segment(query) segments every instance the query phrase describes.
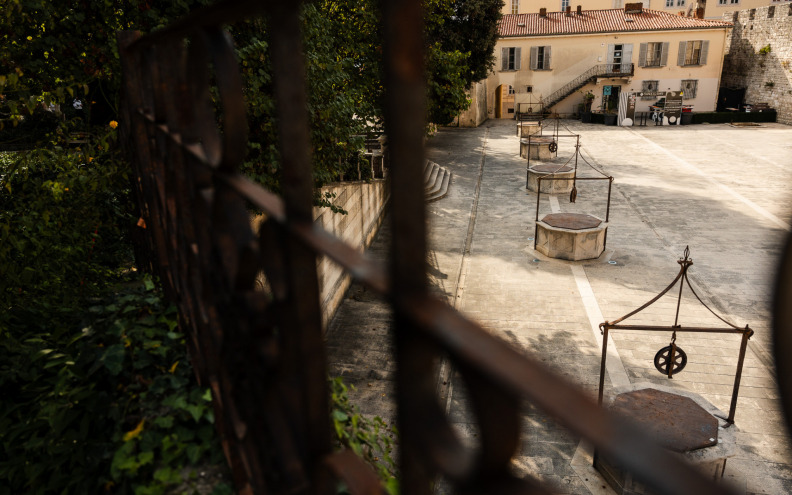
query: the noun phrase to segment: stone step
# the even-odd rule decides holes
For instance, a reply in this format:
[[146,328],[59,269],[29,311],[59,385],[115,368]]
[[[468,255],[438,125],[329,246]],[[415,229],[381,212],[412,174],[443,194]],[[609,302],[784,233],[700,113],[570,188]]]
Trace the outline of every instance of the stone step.
[[424,183],[427,184],[429,180],[429,178],[435,166],[440,166],[435,163],[428,160],[426,160],[424,168]]
[[438,180],[438,175],[440,174],[442,167],[435,163],[431,162],[432,164],[430,173],[428,179],[425,174],[424,186],[427,191],[433,189]]
[[426,199],[427,202],[433,202],[441,199],[445,197],[448,193],[448,192],[452,177],[452,173],[443,168],[443,176],[441,181],[439,181],[439,186],[427,194]]
[[441,199],[447,195],[449,186],[451,181],[451,174],[448,170],[434,162],[427,160],[424,169],[424,187],[427,202],[435,201]]

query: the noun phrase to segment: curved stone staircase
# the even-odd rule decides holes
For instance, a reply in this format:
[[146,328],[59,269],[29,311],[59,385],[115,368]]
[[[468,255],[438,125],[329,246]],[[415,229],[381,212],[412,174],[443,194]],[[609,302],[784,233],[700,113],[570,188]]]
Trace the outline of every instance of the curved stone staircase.
[[452,174],[446,169],[433,162],[427,160],[425,166],[424,173],[425,195],[427,203],[439,200],[443,198],[448,194],[448,190],[451,182]]

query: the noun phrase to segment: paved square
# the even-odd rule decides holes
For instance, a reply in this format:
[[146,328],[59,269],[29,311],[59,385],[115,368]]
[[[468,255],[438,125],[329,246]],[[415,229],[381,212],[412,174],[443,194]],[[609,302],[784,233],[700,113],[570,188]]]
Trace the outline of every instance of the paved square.
[[[792,207],[792,127],[769,123],[757,128],[735,128],[725,124],[672,127],[617,128],[561,120],[565,130],[581,135],[580,177],[597,175],[586,163],[614,177],[606,251],[598,260],[571,262],[546,258],[533,249],[536,194],[526,190],[526,160],[521,158],[513,121],[489,121],[477,129],[442,128],[428,143],[427,157],[452,171],[454,179],[446,198],[427,205],[430,228],[429,272],[437,290],[466,315],[595,394],[597,389],[600,354],[597,323],[618,318],[651,299],[671,282],[678,272],[677,260],[689,244],[694,264],[688,273],[697,291],[714,310],[738,326],[750,325],[756,332],[749,345],[736,415],[738,450],[725,469],[729,481],[747,493],[792,493],[792,453],[784,429],[772,365],[769,330],[771,289],[777,257],[789,229]],[[670,335],[615,331],[606,382],[606,395],[613,386],[650,381],[699,393],[723,411],[728,409],[739,346],[739,336],[679,334],[677,342],[688,354],[688,367],[671,381],[656,372],[652,361],[657,350],[669,344]],[[361,288],[354,286],[328,332],[332,372],[359,387],[353,397],[365,412],[393,419],[393,364],[388,360],[390,315]],[[523,446],[514,461],[515,471],[539,477],[562,493],[608,493],[587,470],[586,451],[575,437],[532,406],[525,403]],[[606,181],[579,182],[576,204],[567,197],[542,195],[540,212],[588,213],[604,218],[607,195]],[[475,419],[467,404],[463,380],[455,373],[449,388],[449,415],[461,434],[475,446]],[[628,322],[672,325],[676,308],[676,290]],[[686,291],[679,318],[682,325],[715,325],[720,323]],[[563,163],[574,154],[573,141],[560,141],[557,163]],[[389,230],[384,228],[371,253],[382,253]]]

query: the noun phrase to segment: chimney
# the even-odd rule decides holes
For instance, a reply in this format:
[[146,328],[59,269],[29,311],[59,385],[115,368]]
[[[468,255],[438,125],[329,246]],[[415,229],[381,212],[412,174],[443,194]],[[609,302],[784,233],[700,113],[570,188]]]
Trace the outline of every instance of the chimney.
[[581,5],[577,5],[577,10],[576,8],[577,15],[582,15],[582,7]]
[[547,15],[547,9],[545,8],[540,8],[539,15],[541,17],[546,17]]
[[566,9],[566,16],[570,16],[572,15],[571,12],[571,6],[567,6]]
[[627,14],[638,14],[642,13],[643,4],[644,3],[641,2],[637,3],[626,3],[624,8],[624,12]]
[[702,19],[704,19],[704,8],[697,8],[695,12],[695,18]]

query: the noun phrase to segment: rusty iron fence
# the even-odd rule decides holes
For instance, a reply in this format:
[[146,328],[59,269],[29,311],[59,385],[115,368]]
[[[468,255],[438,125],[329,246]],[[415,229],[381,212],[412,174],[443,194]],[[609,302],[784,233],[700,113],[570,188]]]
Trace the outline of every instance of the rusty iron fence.
[[[352,494],[383,493],[375,474],[353,453],[333,451],[329,414],[326,353],[323,340],[316,269],[317,256],[326,256],[345,268],[357,280],[388,298],[393,309],[402,493],[428,495],[438,477],[443,476],[458,494],[550,493],[538,480],[517,478],[509,469],[520,440],[522,406],[532,403],[663,494],[731,493],[647,441],[644,434],[598,407],[596,401],[573,384],[493,336],[430,293],[426,273],[426,224],[422,177],[425,94],[420,0],[384,0],[383,18],[386,101],[385,118],[391,156],[391,213],[393,236],[388,267],[379,266],[312,223],[312,185],[304,60],[301,47],[299,2],[227,0],[201,10],[153,34],[120,33],[119,42],[124,74],[123,126],[129,157],[135,172],[135,193],[146,228],[138,254],[144,266],[160,275],[168,297],[176,303],[199,381],[212,389],[217,429],[239,494],[335,493],[337,480],[343,480]],[[258,14],[266,16],[271,37],[273,75],[283,161],[282,198],[262,188],[237,172],[246,150],[246,121],[241,79],[230,38],[221,26]],[[448,358],[467,382],[479,429],[479,446],[475,451],[462,447],[436,397],[434,370],[441,356]],[[251,206],[266,213],[266,221],[254,232],[248,210]],[[217,119],[210,98],[210,84],[216,85],[223,113]]]

